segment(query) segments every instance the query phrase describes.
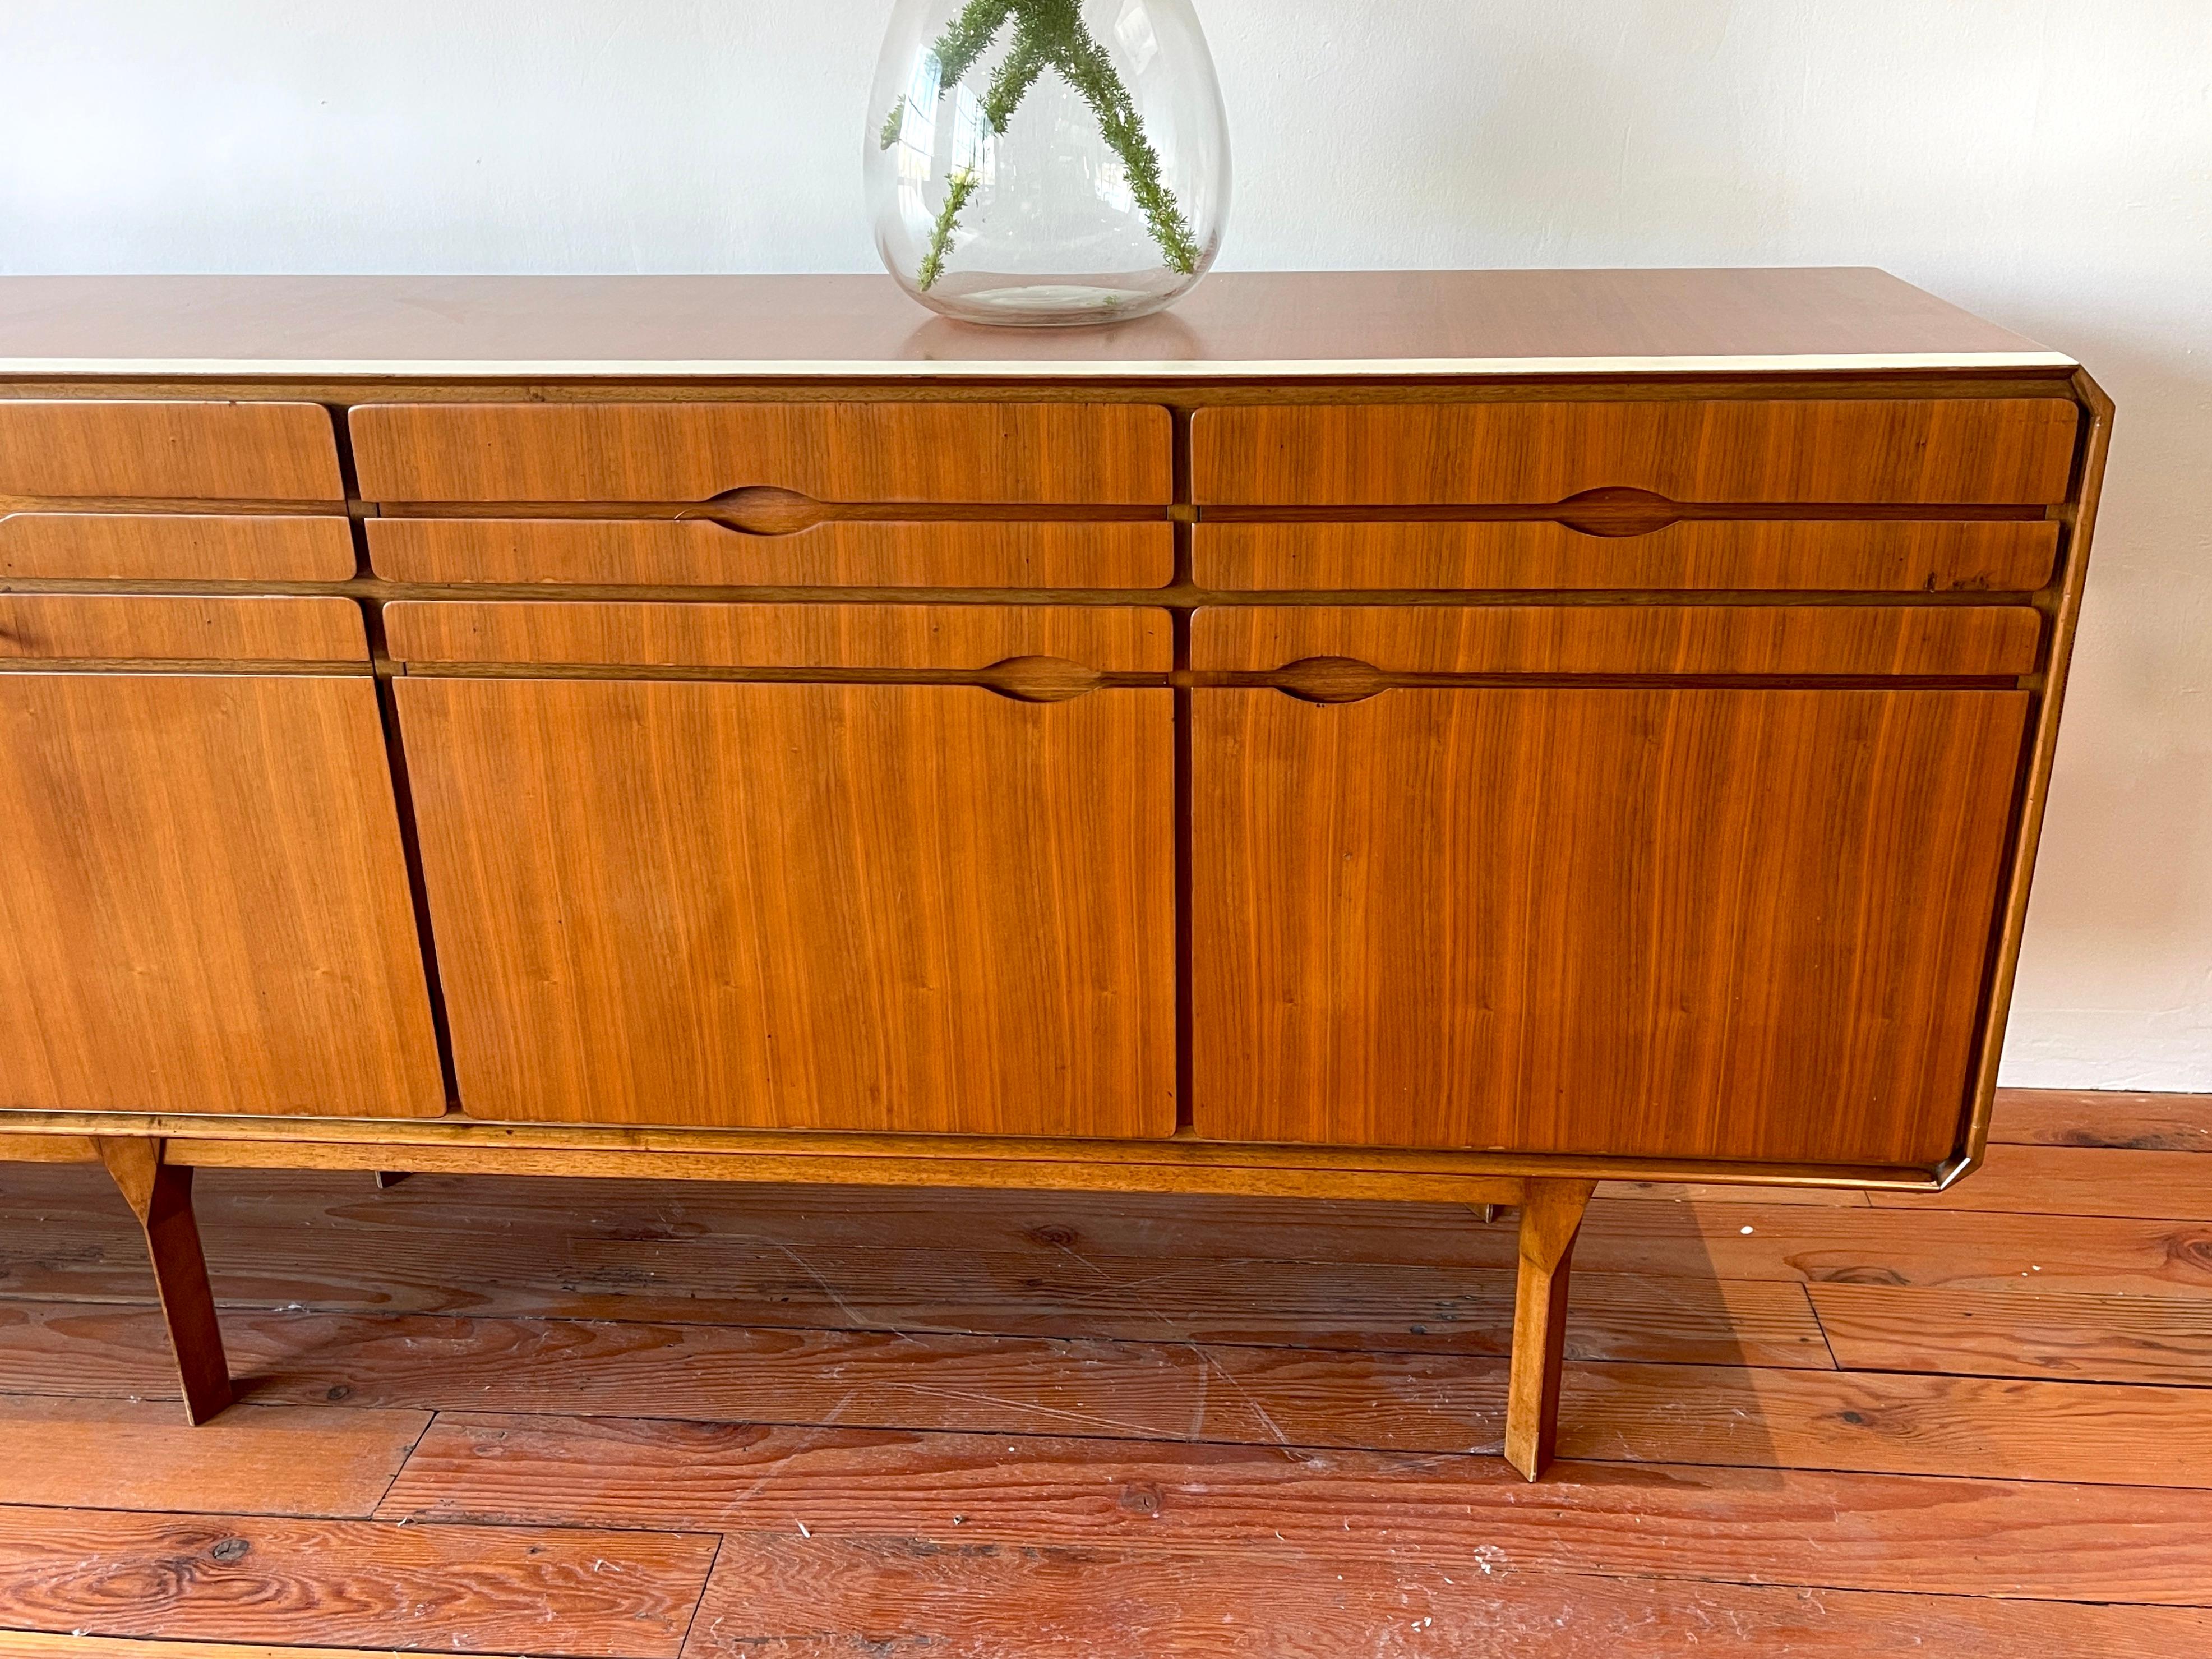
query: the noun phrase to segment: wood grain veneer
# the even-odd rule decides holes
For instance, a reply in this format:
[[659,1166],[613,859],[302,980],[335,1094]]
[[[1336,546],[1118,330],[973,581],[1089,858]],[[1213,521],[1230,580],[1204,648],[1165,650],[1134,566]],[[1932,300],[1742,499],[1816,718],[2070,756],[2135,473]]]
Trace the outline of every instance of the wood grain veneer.
[[1165,672],[1172,665],[1172,627],[1165,610],[1133,607],[532,601],[399,601],[385,608],[389,648],[396,659],[421,664],[521,664],[939,670],[976,670],[1026,656],[1060,658],[1100,672]]
[[312,403],[0,399],[0,497],[118,497],[322,502],[344,499],[331,415]]
[[1997,676],[2028,673],[2036,665],[2043,618],[2029,606],[1607,605],[1534,606],[1210,606],[1192,618],[1191,666],[1202,671],[1268,671],[1315,657],[1349,659],[1392,673],[1460,673]]
[[218,660],[366,664],[370,660],[361,608],[355,601],[337,597],[204,597],[201,596],[74,594],[0,594],[0,663],[9,659]]
[[2050,521],[1703,520],[1679,522],[1639,536],[1594,535],[1548,521],[1254,524],[1200,523],[1194,534],[1194,578],[1200,586],[1221,590],[1615,589],[1864,590],[2033,592],[2045,586],[2053,571],[2061,526]]
[[1139,1137],[1175,1128],[1175,958],[1172,693],[1103,690],[1056,705],[1020,704],[976,687],[405,679],[396,684],[461,1097],[472,1115],[504,1119]]
[[1316,707],[1269,690],[1200,689],[1193,698],[1193,1101],[1196,1132],[1218,1139],[1556,1152],[1671,1152],[1698,1157],[1913,1163],[1941,1158],[1959,1135],[1978,1035],[1978,1003],[1958,989],[1982,981],[2030,698],[2010,691],[1399,689],[1354,704]]
[[982,371],[1050,380],[1163,371],[1202,383],[1312,373],[1542,372],[1571,362],[1618,374],[1726,364],[1800,370],[1990,367],[1994,359],[2071,368],[2071,360],[1879,270],[1860,268],[1216,272],[1168,313],[1103,327],[1018,330],[966,325],[921,312],[884,276],[792,275],[617,276],[0,276],[0,366],[19,372],[185,374],[218,365],[230,374],[336,373],[457,379],[532,375],[542,380],[868,373],[937,382]]
[[1383,505],[1491,502],[1551,504],[1595,489],[1638,489],[1683,502],[2055,503],[2067,496],[2080,411],[2068,398],[1909,399],[1869,398],[1765,401],[1625,400],[1271,405],[1201,409],[1191,422],[1196,497],[1200,503],[1229,505]]
[[0,680],[0,1103],[10,1109],[357,1115],[437,1115],[445,1103],[374,689],[366,678],[17,673]]
[[[1129,589],[1164,586],[1174,576],[1174,531],[1169,523],[832,522],[785,535],[750,535],[700,520],[445,520],[382,518],[367,524],[372,562],[379,575],[401,582],[680,586],[847,586]],[[0,574],[6,570],[5,520],[0,520]]]
[[1172,499],[1170,418],[1164,407],[1130,404],[817,403],[387,404],[356,407],[349,418],[363,495],[392,501],[703,501],[738,489],[770,487],[830,501],[1161,504]]
[[109,514],[22,512],[0,516],[0,577],[100,580],[259,580],[295,582],[337,582],[353,576],[356,562],[349,527],[344,517],[178,514]]

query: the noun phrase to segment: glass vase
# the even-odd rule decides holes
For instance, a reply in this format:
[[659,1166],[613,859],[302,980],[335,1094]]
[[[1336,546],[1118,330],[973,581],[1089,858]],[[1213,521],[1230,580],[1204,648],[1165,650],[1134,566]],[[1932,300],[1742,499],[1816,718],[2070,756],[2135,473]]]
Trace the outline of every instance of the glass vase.
[[878,250],[891,274],[922,304],[963,320],[1012,325],[1078,325],[1139,316],[1162,308],[1194,286],[1215,259],[1228,204],[1231,173],[1227,126],[1211,56],[1190,0],[899,0],[879,61],[866,143],[866,173]]

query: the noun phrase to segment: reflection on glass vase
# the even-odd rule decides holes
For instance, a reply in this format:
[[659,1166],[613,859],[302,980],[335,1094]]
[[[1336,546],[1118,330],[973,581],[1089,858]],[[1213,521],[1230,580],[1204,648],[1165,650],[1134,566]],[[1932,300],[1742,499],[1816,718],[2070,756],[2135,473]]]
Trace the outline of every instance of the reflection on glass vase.
[[1190,0],[899,0],[880,59],[866,144],[866,175],[879,252],[895,278],[925,305],[964,320],[1018,325],[1086,324],[1142,315],[1166,306],[1197,283],[1217,255],[1231,177],[1226,125],[1211,56]]

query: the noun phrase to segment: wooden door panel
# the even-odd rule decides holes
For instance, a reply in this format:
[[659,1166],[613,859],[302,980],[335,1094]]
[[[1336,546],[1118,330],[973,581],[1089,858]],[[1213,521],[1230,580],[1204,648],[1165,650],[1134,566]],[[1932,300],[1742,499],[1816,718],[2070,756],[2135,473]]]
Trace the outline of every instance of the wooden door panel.
[[1312,659],[1342,659],[1395,673],[1997,677],[2029,673],[2038,664],[2042,616],[2029,605],[1549,605],[1210,606],[1197,611],[1192,623],[1191,666],[1200,671],[1271,671]]
[[349,418],[363,495],[374,501],[447,502],[697,502],[745,488],[787,489],[820,501],[1165,505],[1173,495],[1170,418],[1164,408],[1145,404],[896,402],[380,404],[356,407]]
[[1317,707],[1262,688],[1194,692],[1193,1110],[1198,1133],[1220,1139],[1893,1164],[1933,1164],[1954,1145],[1974,1055],[2028,697],[2011,691],[1533,689],[1391,690],[1361,702]]
[[1684,520],[1640,534],[1592,534],[1553,521],[1405,521],[1200,524],[1194,529],[1194,580],[1202,587],[1229,591],[1620,589],[2033,592],[2046,585],[2054,568],[2060,526],[2054,521],[1770,520]]
[[2066,499],[2080,412],[2066,398],[1937,399],[1678,400],[1263,405],[1200,410],[1191,423],[1197,501],[1210,505],[1418,505],[1443,503],[1552,504],[1595,489],[1637,489],[1683,502],[1984,503],[2051,504]]
[[440,1114],[446,1103],[374,690],[368,678],[10,673],[0,681],[0,1106],[16,1109],[374,1116]]
[[397,684],[460,1094],[471,1115],[539,1121],[1133,1137],[1170,1134],[1176,1123],[1172,692],[1115,689],[1051,705],[1016,702],[977,687],[409,678]]

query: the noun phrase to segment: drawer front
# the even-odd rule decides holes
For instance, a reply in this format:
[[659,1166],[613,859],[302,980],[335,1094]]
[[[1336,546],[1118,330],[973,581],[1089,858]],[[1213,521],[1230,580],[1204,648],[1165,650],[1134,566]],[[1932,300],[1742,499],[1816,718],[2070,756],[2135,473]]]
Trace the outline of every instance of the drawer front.
[[0,1108],[47,1110],[267,1114],[336,1117],[438,1115],[447,1103],[375,689],[366,676],[13,672],[0,679]]
[[513,664],[843,670],[978,671],[1022,658],[1060,658],[1099,672],[1166,672],[1173,665],[1170,613],[1152,607],[718,604],[524,601],[408,601],[387,605],[384,620],[393,659],[418,665]]
[[1198,670],[1268,672],[1313,659],[1346,659],[1394,674],[1825,675],[2006,676],[2031,672],[2037,665],[2042,624],[2039,614],[2026,605],[1916,607],[1600,605],[1541,606],[1218,606],[1200,610],[1192,619],[1191,661]]
[[331,415],[313,404],[137,401],[0,401],[0,497],[159,499],[337,502],[344,500]]
[[2066,498],[2079,412],[2064,398],[1923,400],[1663,401],[1259,406],[1200,410],[1191,425],[1197,500],[1219,505],[1551,504],[1594,489],[1631,489],[1685,502],[2051,504]]
[[1126,589],[1164,586],[1174,579],[1173,526],[1160,523],[833,522],[785,535],[750,534],[702,520],[448,520],[382,518],[367,525],[373,567],[389,580],[423,583],[532,583],[584,585],[945,586]]
[[1164,505],[1173,498],[1170,419],[1164,407],[1137,404],[901,403],[380,405],[356,407],[350,417],[362,491],[372,501],[452,502],[697,502],[744,488],[778,488],[823,501]]
[[1167,689],[1106,689],[1052,706],[1014,702],[974,685],[755,684],[402,678],[396,687],[462,1104],[477,1117],[623,1123],[1038,1135],[1168,1136],[1176,1127],[1175,695]]
[[338,597],[207,598],[161,595],[0,594],[0,663],[70,660],[112,661],[234,661],[364,665],[369,662],[362,614],[356,602]]
[[2054,521],[1686,521],[1636,536],[1592,535],[1553,521],[1200,524],[1194,531],[1194,571],[1199,586],[1227,591],[1607,589],[2033,592],[2047,584],[2054,569],[2060,528]]
[[349,523],[342,517],[24,512],[0,517],[0,578],[138,580],[343,581],[355,575],[356,562]]
[[1574,688],[1393,689],[1358,703],[1316,706],[1267,689],[1194,690],[1191,964],[1193,1127],[1211,1139],[1538,1152],[1897,1164],[1932,1164],[1956,1145],[1970,1087],[2029,697],[2016,690]]

